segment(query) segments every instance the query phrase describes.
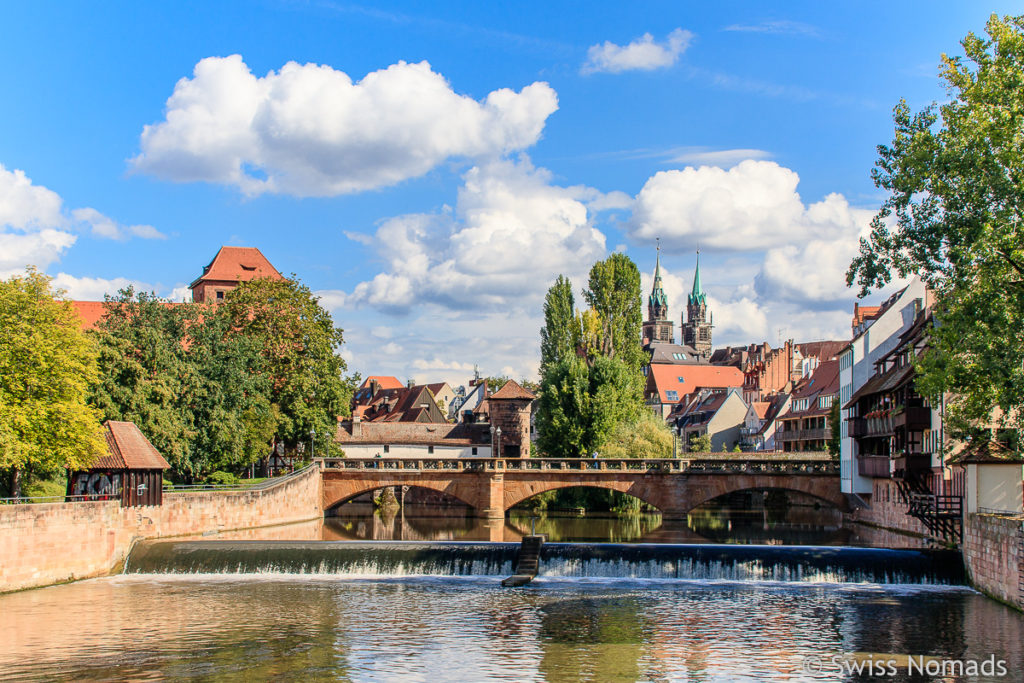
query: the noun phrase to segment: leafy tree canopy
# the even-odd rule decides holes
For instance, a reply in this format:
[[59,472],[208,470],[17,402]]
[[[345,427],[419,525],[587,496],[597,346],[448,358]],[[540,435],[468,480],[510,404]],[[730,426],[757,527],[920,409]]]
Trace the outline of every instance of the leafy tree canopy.
[[91,403],[108,419],[134,422],[177,473],[190,476],[202,470],[201,464],[193,462],[194,419],[191,404],[198,388],[199,377],[186,349],[186,333],[198,322],[192,307],[172,305],[150,293],[137,292],[131,287],[105,298],[105,316],[92,333],[99,349],[99,380],[92,390]]
[[891,145],[878,147],[879,157],[872,175],[876,185],[890,193],[847,273],[848,284],[859,283],[862,295],[891,281],[894,273],[904,277],[916,272],[937,293],[936,324],[930,334],[930,347],[919,362],[917,386],[926,395],[948,397],[946,420],[952,431],[968,431],[971,426],[995,420],[1000,427],[1022,427],[1024,399],[1024,134],[1024,17],[992,17],[986,23],[987,38],[969,34],[962,42],[964,57],[942,55],[941,74],[949,89],[949,102],[913,114],[904,100],[894,110],[895,134]]
[[64,467],[82,468],[106,450],[101,428],[99,412],[87,404],[89,386],[98,378],[96,347],[80,329],[80,321],[70,302],[60,300],[60,292],[52,291],[50,278],[30,268],[23,276],[15,276],[0,282],[0,468],[13,472],[12,491],[17,496],[20,471],[26,468],[49,473]]

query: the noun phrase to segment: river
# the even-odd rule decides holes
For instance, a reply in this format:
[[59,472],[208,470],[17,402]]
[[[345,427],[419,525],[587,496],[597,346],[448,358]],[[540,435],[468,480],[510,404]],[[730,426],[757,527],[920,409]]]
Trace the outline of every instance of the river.
[[[223,535],[190,543],[142,545],[128,562],[132,573],[0,596],[0,678],[7,680],[117,680],[570,681],[868,680],[848,671],[876,666],[886,680],[1024,680],[1024,619],[1020,614],[959,584],[954,572],[931,571],[919,560],[945,556],[906,536],[883,537],[842,525],[840,518],[798,509],[775,515],[737,510],[697,511],[686,524],[665,526],[658,517],[514,516],[496,526],[461,516],[412,509],[390,516],[352,508],[326,521]],[[533,524],[552,537],[540,576],[526,588],[504,589],[498,582],[510,570],[516,542]],[[991,667],[991,675],[957,676],[961,666]],[[908,666],[936,674],[907,679]],[[561,543],[577,540],[602,543],[585,546]],[[875,550],[872,545],[905,548],[899,551]],[[376,556],[372,566],[354,558]]]

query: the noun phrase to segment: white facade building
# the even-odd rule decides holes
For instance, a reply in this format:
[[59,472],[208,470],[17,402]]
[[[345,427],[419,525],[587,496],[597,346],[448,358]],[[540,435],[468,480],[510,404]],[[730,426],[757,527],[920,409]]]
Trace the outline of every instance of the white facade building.
[[851,415],[851,410],[845,407],[852,397],[875,373],[875,362],[897,346],[901,334],[913,324],[917,315],[928,302],[929,293],[920,278],[916,276],[907,286],[884,303],[873,321],[867,321],[839,356],[840,366],[841,436],[841,489],[844,493],[857,494],[871,494],[873,485],[872,479],[858,474],[856,441],[850,437],[848,419]]

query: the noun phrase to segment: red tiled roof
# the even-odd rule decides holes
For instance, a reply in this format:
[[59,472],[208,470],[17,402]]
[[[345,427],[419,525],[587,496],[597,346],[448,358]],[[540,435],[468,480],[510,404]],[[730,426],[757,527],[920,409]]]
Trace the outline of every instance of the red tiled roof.
[[839,360],[828,360],[823,362],[806,378],[797,384],[792,393],[794,398],[802,398],[818,394],[831,395],[839,392]]
[[805,358],[810,357],[816,357],[823,361],[827,361],[836,358],[844,348],[851,343],[848,341],[830,341],[825,341],[809,342],[796,344],[797,348]]
[[745,381],[743,371],[731,366],[691,365],[650,365],[649,370],[649,387],[652,381],[662,403],[674,403],[678,400],[669,400],[665,392],[675,390],[680,398],[701,388],[720,388],[741,387]]
[[506,399],[535,400],[536,396],[513,380],[508,380],[500,389],[488,398],[499,400]]
[[104,302],[100,301],[71,301],[72,305],[82,321],[81,326],[82,330],[96,329],[99,323],[105,316]]
[[380,389],[399,389],[406,386],[394,376],[367,376],[359,388],[361,389],[369,387],[370,381],[375,379]]
[[752,406],[757,416],[760,420],[764,420],[771,406],[770,402],[757,401],[752,403]]
[[274,268],[258,248],[222,246],[213,259],[203,270],[202,274],[189,287],[195,287],[200,281],[209,280],[240,282],[259,278],[284,279],[282,275]]
[[353,436],[351,423],[339,423],[335,439],[344,449],[344,444],[418,444],[459,446],[486,445],[490,443],[489,425],[485,424],[447,423],[442,424],[409,422],[373,422],[360,424],[360,436]]
[[107,421],[104,425],[108,450],[108,454],[100,457],[93,463],[92,468],[131,469],[167,469],[171,467],[133,422]]
[[[99,324],[105,316],[105,302],[101,301],[70,301],[81,320],[81,330],[97,329]],[[187,305],[186,303],[176,302],[162,302],[162,305],[168,307]]]

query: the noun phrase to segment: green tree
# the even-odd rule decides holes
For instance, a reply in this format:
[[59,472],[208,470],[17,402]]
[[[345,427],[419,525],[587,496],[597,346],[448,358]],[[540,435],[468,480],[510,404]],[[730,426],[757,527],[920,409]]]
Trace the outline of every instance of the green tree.
[[547,292],[544,305],[544,326],[541,330],[541,356],[540,371],[542,376],[550,366],[576,355],[576,336],[574,332],[575,306],[571,283],[568,279],[560,275],[553,286]]
[[52,290],[49,278],[31,268],[22,276],[15,276],[0,282],[0,468],[10,473],[12,495],[19,496],[21,474],[24,469],[53,474],[63,467],[82,468],[106,450],[101,430],[99,413],[87,404],[88,388],[98,378],[96,345],[80,330],[80,321],[70,302],[59,300],[60,293]]
[[947,395],[946,424],[953,432],[967,432],[971,426],[995,421],[999,427],[1021,428],[1024,417],[1024,244],[1024,86],[1024,17],[992,17],[987,21],[987,39],[970,33],[961,43],[966,57],[942,56],[941,74],[949,89],[949,102],[914,114],[903,100],[894,109],[895,133],[891,146],[878,146],[879,157],[872,175],[876,186],[890,193],[847,273],[847,282],[861,285],[861,295],[888,283],[895,273],[903,277],[916,272],[936,292],[935,324],[929,335],[929,346],[918,363],[917,389],[934,398]]
[[192,459],[194,430],[191,402],[197,387],[198,375],[188,356],[186,337],[187,330],[197,322],[191,307],[170,304],[150,293],[136,292],[130,286],[113,297],[105,297],[105,316],[92,334],[98,343],[100,380],[93,389],[91,401],[107,420],[133,421],[171,465],[176,476],[190,478],[202,473]]
[[637,376],[619,359],[597,357],[591,366],[575,355],[552,366],[542,383],[537,420],[539,450],[552,457],[585,457],[596,451],[600,452],[619,423],[630,423],[637,420],[643,407],[640,397],[641,390]]
[[201,314],[202,323],[192,327],[189,336],[188,353],[198,378],[189,402],[194,428],[192,444],[192,466],[198,472],[241,470],[267,456],[270,449],[280,415],[280,409],[270,401],[270,376],[260,371],[263,362],[262,349],[253,336],[235,333],[228,315],[221,315],[217,307],[211,304]]
[[589,369],[582,360],[574,355],[550,365],[543,379],[537,414],[538,446],[540,451],[550,457],[584,457],[591,449],[589,422]]
[[227,294],[224,302],[217,307],[217,316],[224,316],[232,337],[244,339],[259,351],[259,359],[251,370],[260,374],[267,383],[267,404],[276,407],[274,435],[288,443],[308,442],[310,429],[316,430],[316,451],[321,454],[338,451],[333,439],[337,424],[337,416],[346,414],[351,395],[351,385],[342,377],[347,365],[337,353],[343,342],[343,330],[335,327],[330,315],[319,303],[317,297],[293,275],[289,280],[256,279],[242,284]]
[[619,358],[635,371],[640,372],[644,359],[641,345],[642,305],[639,270],[629,257],[621,253],[614,253],[605,260],[595,263],[590,271],[589,286],[584,295],[591,309],[599,316],[600,332],[597,349],[601,355],[611,358]]
[[707,433],[698,435],[699,434],[692,433],[689,438],[688,443],[688,451],[691,452],[702,453],[711,452],[711,438]]
[[830,409],[828,421],[830,429],[830,437],[826,444],[827,450],[834,459],[838,459],[840,454],[841,442],[841,427],[840,402],[837,396],[833,401]]
[[623,421],[615,426],[600,452],[603,457],[614,458],[671,458],[673,450],[673,435],[666,423],[650,410],[641,410],[637,419],[631,422]]

